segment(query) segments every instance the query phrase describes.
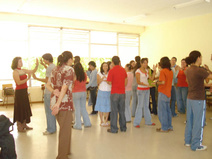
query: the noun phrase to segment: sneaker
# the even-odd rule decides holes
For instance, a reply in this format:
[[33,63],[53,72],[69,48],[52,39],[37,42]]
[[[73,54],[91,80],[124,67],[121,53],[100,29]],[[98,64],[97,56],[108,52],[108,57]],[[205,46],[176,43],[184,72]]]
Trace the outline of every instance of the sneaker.
[[140,128],[140,125],[138,125],[134,127],[139,128]]
[[47,131],[46,131],[42,133],[44,134],[42,135],[49,135],[54,134]]
[[192,146],[189,144],[184,144],[184,146],[188,147]]
[[200,146],[195,150],[198,151],[202,151],[207,149],[207,146],[202,145]]

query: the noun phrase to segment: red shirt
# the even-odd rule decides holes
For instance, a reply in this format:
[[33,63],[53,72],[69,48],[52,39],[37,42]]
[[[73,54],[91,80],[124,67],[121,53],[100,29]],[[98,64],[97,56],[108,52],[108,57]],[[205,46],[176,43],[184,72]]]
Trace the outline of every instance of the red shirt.
[[108,74],[107,81],[111,82],[112,87],[111,88],[111,94],[116,94],[114,93],[121,94],[125,94],[125,79],[127,78],[127,74],[124,68],[118,65],[115,66],[110,70]]
[[[25,73],[26,72],[24,72],[19,68],[17,68],[17,72],[18,70],[20,80],[24,80],[28,77],[27,76]],[[27,84],[27,82],[23,83],[24,84],[18,85],[16,82],[16,90],[24,89],[28,87]]]
[[85,80],[80,82],[81,81],[75,80],[74,82],[74,86],[72,91],[73,93],[78,92],[86,92],[86,86],[87,76],[85,73]]
[[[51,80],[50,78],[53,88],[54,89],[58,89],[60,92],[63,85],[67,85],[68,87],[68,88],[64,97],[60,105],[60,111],[73,111],[73,107],[72,92],[72,87],[74,76],[74,70],[71,66],[65,65],[61,66],[59,66],[53,69],[53,70],[51,74]],[[51,106],[54,106],[56,103],[58,99],[58,97],[57,97],[52,94],[51,95]]]
[[184,70],[180,70],[177,77],[178,79],[177,86],[180,87],[188,87],[188,83],[186,81],[186,76],[184,72]]
[[158,86],[158,92],[160,92],[164,94],[168,97],[171,97],[172,81],[173,79],[173,71],[166,68],[164,70],[163,68],[160,72],[159,81],[165,81],[165,84],[161,85]]

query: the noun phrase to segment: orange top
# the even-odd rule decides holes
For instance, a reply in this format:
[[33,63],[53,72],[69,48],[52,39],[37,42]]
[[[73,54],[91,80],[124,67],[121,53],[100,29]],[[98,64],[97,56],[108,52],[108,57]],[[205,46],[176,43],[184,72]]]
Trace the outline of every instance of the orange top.
[[173,71],[166,68],[164,70],[163,68],[160,72],[159,81],[165,81],[165,84],[161,85],[158,86],[158,92],[165,94],[167,97],[171,97],[172,82],[173,78]]

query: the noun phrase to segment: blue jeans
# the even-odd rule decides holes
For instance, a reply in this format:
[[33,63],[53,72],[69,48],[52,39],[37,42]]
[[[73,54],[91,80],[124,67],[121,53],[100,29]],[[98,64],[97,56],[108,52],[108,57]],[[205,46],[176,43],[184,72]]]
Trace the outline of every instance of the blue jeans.
[[137,106],[137,99],[138,101],[137,92],[137,86],[138,85],[132,87],[132,117],[136,116],[135,115],[136,110]]
[[85,126],[91,126],[90,120],[86,109],[86,92],[75,92],[77,93],[72,93],[73,97],[73,101],[75,109],[75,123],[73,127],[76,129],[82,129],[81,116],[83,117],[84,125]]
[[175,86],[172,86],[171,93],[171,109],[172,115],[174,118],[177,114],[175,112],[176,96],[176,90]]
[[118,114],[119,112],[119,123],[121,131],[126,131],[127,127],[126,126],[125,109],[125,94],[111,94],[111,111],[110,116],[111,132],[113,132],[114,133],[118,131],[117,122]]
[[135,115],[134,124],[134,126],[140,125],[140,123],[142,119],[142,112],[144,108],[144,113],[145,123],[146,125],[150,125],[152,124],[151,120],[151,116],[149,108],[149,104],[150,90],[137,90],[138,98],[138,103]]
[[52,112],[52,110],[50,108],[50,102],[51,94],[44,94],[44,101],[45,111],[47,124],[47,128],[46,130],[51,133],[57,132],[56,131],[56,120],[55,116],[51,114]]
[[125,114],[126,120],[127,122],[131,121],[131,115],[130,102],[132,94],[132,91],[126,91],[125,106]]
[[162,130],[166,130],[173,129],[172,122],[172,118],[170,106],[170,98],[169,98],[164,94],[159,92],[158,95],[158,114],[159,120],[161,124],[161,128]]
[[201,146],[203,138],[203,134],[204,120],[205,116],[206,104],[205,100],[195,100],[187,99],[187,121],[185,131],[185,144],[191,144],[191,149],[195,151],[199,146]]
[[181,113],[185,114],[186,108],[187,110],[186,105],[187,101],[188,87],[177,87],[176,91],[177,93],[177,101],[178,111]]

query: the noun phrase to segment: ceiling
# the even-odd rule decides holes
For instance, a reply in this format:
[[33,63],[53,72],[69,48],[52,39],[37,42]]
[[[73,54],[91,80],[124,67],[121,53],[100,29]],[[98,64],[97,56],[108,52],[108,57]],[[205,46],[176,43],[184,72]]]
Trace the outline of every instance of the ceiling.
[[37,15],[68,18],[75,19],[94,21],[135,25],[144,26],[154,25],[166,22],[171,21],[177,20],[189,17],[212,13],[212,0],[210,3],[204,2],[194,5],[179,9],[174,9],[173,7],[174,5],[190,1],[192,0],[0,0],[0,12],[22,13],[24,14]]

